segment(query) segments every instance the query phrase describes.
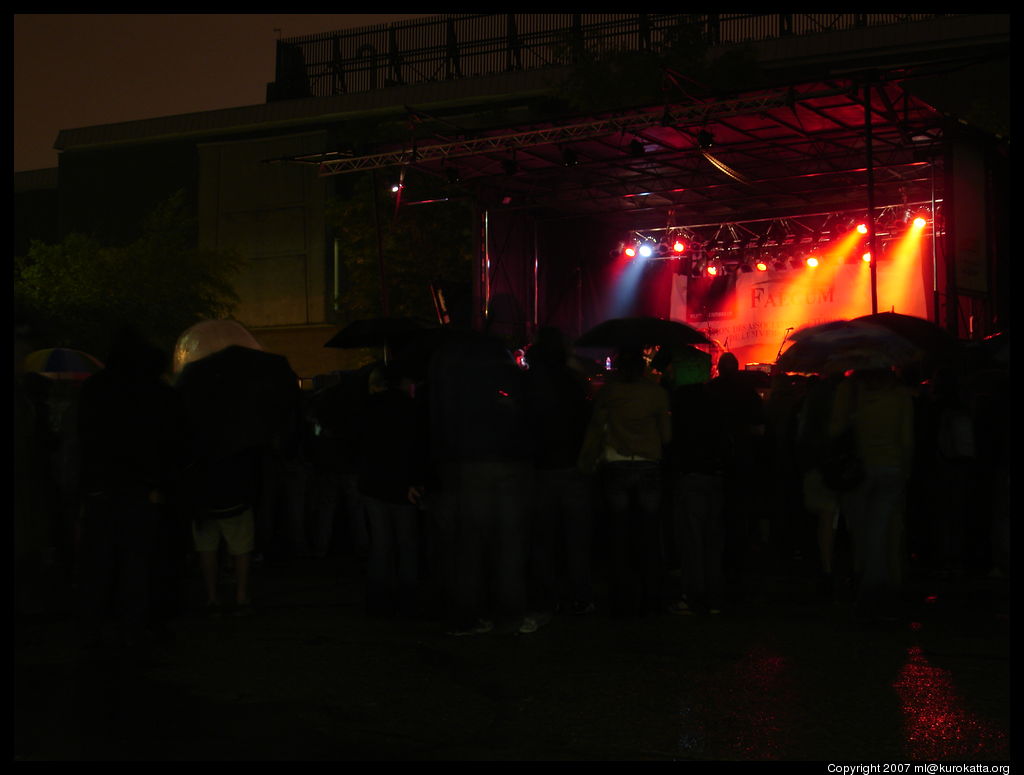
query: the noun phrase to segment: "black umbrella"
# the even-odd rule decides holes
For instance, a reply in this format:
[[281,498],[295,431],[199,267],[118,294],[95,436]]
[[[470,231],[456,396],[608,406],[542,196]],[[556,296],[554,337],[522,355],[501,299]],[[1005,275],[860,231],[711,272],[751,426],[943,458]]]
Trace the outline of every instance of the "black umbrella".
[[503,351],[504,346],[499,344],[497,340],[479,331],[449,326],[443,326],[419,330],[409,335],[392,349],[392,363],[398,372],[407,377],[414,379],[425,379],[428,375],[431,361],[437,353],[460,349],[490,346],[493,352]]
[[300,391],[297,377],[284,356],[234,345],[186,365],[176,382],[176,387],[181,391],[200,447],[208,445],[204,452],[213,458],[256,446],[267,446],[289,432],[298,415]]
[[333,348],[348,349],[386,347],[393,348],[402,344],[418,332],[432,328],[431,324],[417,318],[407,317],[380,317],[353,321],[337,332],[324,346]]
[[919,317],[893,312],[883,312],[862,316],[854,319],[882,327],[895,332],[911,342],[925,353],[935,356],[950,352],[956,345],[956,339],[944,329],[933,322]]
[[607,320],[592,328],[575,341],[577,347],[606,347],[611,348],[657,346],[677,346],[713,344],[710,340],[697,330],[681,322],[651,317],[632,317]]

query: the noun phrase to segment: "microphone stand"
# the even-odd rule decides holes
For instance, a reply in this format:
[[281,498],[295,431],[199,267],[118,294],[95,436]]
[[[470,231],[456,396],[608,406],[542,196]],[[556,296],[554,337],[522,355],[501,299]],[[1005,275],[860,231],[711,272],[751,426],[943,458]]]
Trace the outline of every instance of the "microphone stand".
[[789,334],[793,329],[793,327],[788,327],[785,332],[783,339],[780,343],[780,346],[776,356],[776,363],[781,355],[782,349]]

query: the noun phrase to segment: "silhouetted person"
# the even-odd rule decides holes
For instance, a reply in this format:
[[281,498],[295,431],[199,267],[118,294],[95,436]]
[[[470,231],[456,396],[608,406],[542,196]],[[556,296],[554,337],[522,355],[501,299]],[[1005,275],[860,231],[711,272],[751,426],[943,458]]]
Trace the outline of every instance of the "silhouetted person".
[[549,327],[540,329],[526,356],[537,485],[536,507],[532,518],[530,562],[533,608],[550,613],[556,608],[567,613],[588,613],[594,610],[591,556],[594,529],[591,492],[593,476],[579,469],[577,464],[590,416],[590,406],[585,378],[569,366],[569,349],[560,330]]
[[727,579],[738,581],[751,560],[747,550],[760,539],[756,532],[760,518],[767,513],[766,507],[758,505],[756,495],[759,484],[756,464],[758,448],[764,437],[766,419],[762,400],[753,385],[739,369],[736,357],[728,352],[721,355],[717,364],[718,376],[711,380],[707,389],[722,419],[717,431],[724,436],[718,443],[724,451],[725,501],[727,535],[725,560]]
[[106,362],[106,368],[86,380],[80,393],[79,426],[83,504],[81,542],[80,614],[87,639],[99,637],[104,617],[112,606],[125,638],[132,642],[142,634],[151,602],[150,579],[161,510],[176,482],[187,453],[186,423],[182,403],[176,391],[161,379],[168,357],[129,328],[118,333]]
[[339,552],[364,561],[368,553],[369,539],[364,504],[358,490],[359,451],[355,439],[355,433],[368,393],[368,377],[372,367],[365,367],[359,370],[342,373],[337,384],[326,388],[314,395],[312,403],[313,418],[319,429],[312,442],[314,470],[313,516],[311,533],[313,554],[323,555],[332,547]]
[[456,338],[436,352],[430,364],[429,382],[431,458],[439,474],[440,491],[431,500],[438,559],[449,633],[474,634],[502,628],[531,631],[537,624],[526,621],[526,546],[529,511],[532,506],[534,478],[531,441],[527,421],[524,376],[503,342],[493,337],[468,334]]
[[934,554],[937,570],[944,576],[960,576],[969,568],[971,556],[980,548],[976,536],[980,533],[979,526],[983,519],[976,485],[979,478],[975,423],[963,377],[943,369],[935,374],[933,415],[935,422],[933,443],[934,457],[933,461],[934,471],[931,487],[936,496],[929,533],[937,539]]
[[832,597],[835,584],[833,563],[836,539],[840,521],[840,494],[826,484],[820,465],[826,454],[830,419],[834,400],[841,381],[841,375],[830,375],[810,382],[798,415],[797,448],[798,465],[802,474],[801,487],[804,508],[813,518],[819,558],[819,592],[825,597]]
[[667,470],[671,478],[673,531],[681,564],[681,596],[668,607],[675,614],[720,613],[725,603],[724,555],[726,542],[726,477],[731,451],[728,441],[726,409],[705,382],[679,386],[672,391],[671,400],[673,427],[672,442],[669,448]]
[[614,374],[595,396],[588,436],[603,436],[604,461],[599,472],[609,520],[610,580],[610,608],[613,615],[637,615],[660,609],[663,603],[660,510],[662,499],[661,461],[664,447],[671,439],[670,406],[668,392],[646,377],[644,353],[639,348],[622,350],[616,358]]
[[848,427],[854,428],[858,453],[865,467],[865,478],[860,486],[842,495],[841,503],[854,542],[855,566],[860,579],[856,607],[858,617],[890,619],[897,615],[903,568],[904,517],[907,479],[910,474],[913,454],[913,408],[910,394],[889,369],[859,371],[839,385],[832,410],[829,435],[836,438]]
[[219,558],[222,541],[232,559],[235,582],[233,614],[244,615],[252,611],[249,585],[252,557],[256,544],[256,531],[254,508],[259,496],[261,450],[257,447],[249,447],[224,454],[204,455],[201,447],[196,458],[200,483],[200,497],[193,516],[193,538],[205,587],[207,611],[212,614],[222,613],[219,589]]
[[356,429],[355,445],[358,452],[358,488],[364,504],[369,532],[366,603],[368,614],[384,616],[417,614],[419,605],[419,576],[420,518],[418,504],[423,494],[425,422],[403,379],[393,367],[380,366],[370,374],[370,394],[364,404]]

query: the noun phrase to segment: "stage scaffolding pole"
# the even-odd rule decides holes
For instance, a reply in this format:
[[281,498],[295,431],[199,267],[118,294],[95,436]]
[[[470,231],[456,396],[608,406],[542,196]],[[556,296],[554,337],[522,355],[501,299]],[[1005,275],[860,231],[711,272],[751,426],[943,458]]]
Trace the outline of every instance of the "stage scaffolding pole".
[[490,282],[489,219],[489,209],[484,209],[482,219],[482,241],[483,239],[481,262],[482,266],[483,296],[483,322],[485,330],[489,325],[490,321],[490,312],[491,290]]
[[371,191],[376,242],[376,249],[378,261],[380,302],[381,306],[381,314],[386,318],[390,313],[389,298],[386,271],[386,267],[383,250],[382,229],[380,222],[377,185],[378,181],[375,169],[371,174]]
[[533,322],[533,329],[530,337],[535,339],[539,325],[539,264],[538,233],[537,222],[533,219]]
[[874,171],[873,166],[873,142],[872,131],[871,98],[872,79],[869,75],[865,80],[865,133],[868,209],[867,222],[869,241],[869,248],[871,259],[869,263],[871,302],[871,313],[875,315],[878,311],[877,284],[877,264],[879,257],[876,248]]
[[935,190],[935,161],[934,156],[931,161],[931,201],[930,205],[932,226],[931,243],[933,279],[933,288],[934,322],[941,326],[941,301],[938,282],[937,255],[937,248],[938,226],[936,219]]

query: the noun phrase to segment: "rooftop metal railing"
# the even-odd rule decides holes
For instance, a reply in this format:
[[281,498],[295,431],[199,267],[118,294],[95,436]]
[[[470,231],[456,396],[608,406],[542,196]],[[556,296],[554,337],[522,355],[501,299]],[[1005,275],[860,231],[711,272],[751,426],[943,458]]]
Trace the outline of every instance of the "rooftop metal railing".
[[822,13],[760,14],[738,13],[710,14],[631,14],[527,13],[523,14],[452,14],[278,40],[275,82],[268,87],[268,100],[367,92],[387,87],[570,65],[585,52],[591,55],[617,50],[658,50],[683,28],[696,32],[704,43],[714,46],[769,40],[827,32],[929,20],[945,14],[903,14],[889,13],[855,14]]

